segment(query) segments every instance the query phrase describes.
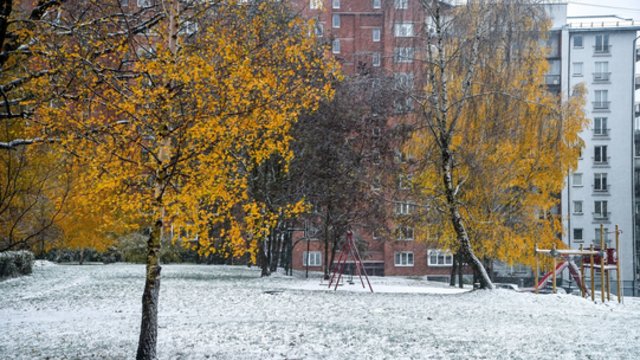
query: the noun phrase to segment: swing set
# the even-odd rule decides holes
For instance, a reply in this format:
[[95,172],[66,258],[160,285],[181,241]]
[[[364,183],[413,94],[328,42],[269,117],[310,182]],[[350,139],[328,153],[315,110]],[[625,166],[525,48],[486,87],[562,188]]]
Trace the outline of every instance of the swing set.
[[[535,245],[536,268],[535,273],[535,293],[538,293],[540,289],[548,285],[550,278],[552,282],[552,292],[557,293],[557,276],[567,268],[581,290],[582,298],[590,294],[592,301],[595,301],[595,274],[596,268],[600,273],[600,286],[601,300],[604,304],[605,298],[605,289],[607,300],[610,300],[610,271],[615,271],[616,275],[617,295],[618,302],[621,303],[621,290],[620,259],[618,258],[619,240],[620,231],[617,224],[615,228],[615,248],[605,248],[604,231],[602,223],[600,226],[600,248],[595,248],[593,244],[586,250],[581,244],[579,250],[571,249],[556,249],[555,245],[550,249],[540,249]],[[539,254],[543,254],[552,257],[553,265],[552,269],[539,280]],[[590,272],[590,289],[587,289],[585,282],[585,268],[589,268]],[[574,257],[580,257],[581,261],[580,268],[575,264]],[[560,257],[561,261],[557,262]]]

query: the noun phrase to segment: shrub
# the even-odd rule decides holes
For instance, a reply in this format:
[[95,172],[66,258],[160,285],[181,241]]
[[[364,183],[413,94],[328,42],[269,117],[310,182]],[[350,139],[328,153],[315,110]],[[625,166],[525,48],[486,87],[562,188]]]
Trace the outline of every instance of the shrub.
[[32,267],[34,259],[33,253],[29,251],[10,251],[8,252],[0,252],[0,278],[12,277],[22,275],[27,275],[32,273]]

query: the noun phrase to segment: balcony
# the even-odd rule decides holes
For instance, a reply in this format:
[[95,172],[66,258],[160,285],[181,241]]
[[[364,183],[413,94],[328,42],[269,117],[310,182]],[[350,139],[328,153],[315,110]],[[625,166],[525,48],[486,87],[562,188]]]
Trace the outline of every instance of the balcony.
[[593,131],[593,136],[597,138],[604,138],[609,137],[610,131],[612,129],[600,128],[594,128]]
[[593,191],[594,195],[605,195],[609,194],[610,189],[611,185],[607,185],[598,187],[593,186]]
[[594,46],[594,56],[606,56],[610,55],[610,53],[611,45],[607,44],[603,44],[603,45]]
[[593,166],[597,168],[598,167],[608,167],[609,165],[609,161],[610,157],[596,159],[595,157],[592,157],[593,161]]
[[596,111],[605,111],[609,110],[610,106],[610,101],[596,101],[592,103],[593,105],[593,110]]
[[598,73],[593,73],[593,81],[596,83],[610,82],[610,72],[596,72]]
[[592,215],[593,215],[593,219],[597,221],[606,221],[610,219],[611,212],[593,212]]

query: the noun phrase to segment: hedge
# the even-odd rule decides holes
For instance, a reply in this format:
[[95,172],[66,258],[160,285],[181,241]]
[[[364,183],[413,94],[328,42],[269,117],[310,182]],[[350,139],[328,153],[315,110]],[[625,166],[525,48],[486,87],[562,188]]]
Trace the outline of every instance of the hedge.
[[34,255],[31,251],[16,251],[0,252],[0,278],[13,277],[23,275],[27,275],[32,273],[32,267],[34,259]]

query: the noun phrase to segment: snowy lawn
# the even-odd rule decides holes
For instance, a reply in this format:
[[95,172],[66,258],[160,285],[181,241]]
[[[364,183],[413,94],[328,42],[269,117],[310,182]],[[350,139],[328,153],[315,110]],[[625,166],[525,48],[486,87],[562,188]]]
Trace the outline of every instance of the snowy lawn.
[[[362,291],[359,283],[341,286],[337,292],[325,290],[317,277],[308,280],[278,275],[262,280],[256,268],[188,265],[164,265],[162,272],[159,319],[158,354],[161,359],[558,359],[637,359],[640,353],[640,298],[626,298],[624,306],[616,303],[596,304],[571,295],[536,295],[505,290],[464,292],[424,281],[398,278],[372,278],[375,294]],[[132,359],[135,355],[140,317],[144,266],[127,264],[67,266],[40,263],[31,276],[0,281],[0,359]]]

